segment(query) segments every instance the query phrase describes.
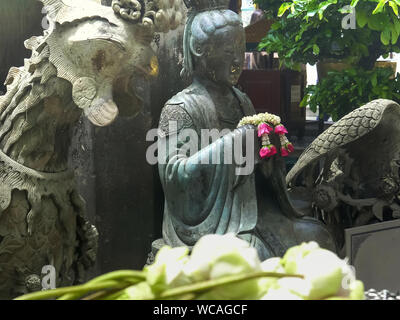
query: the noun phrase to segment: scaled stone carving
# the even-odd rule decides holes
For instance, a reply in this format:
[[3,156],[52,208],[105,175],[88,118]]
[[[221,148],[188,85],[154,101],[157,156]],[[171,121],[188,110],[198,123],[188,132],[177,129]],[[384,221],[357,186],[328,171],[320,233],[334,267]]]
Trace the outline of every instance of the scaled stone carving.
[[30,38],[24,45],[32,51],[32,57],[26,60],[23,67],[10,69],[6,82],[8,92],[0,99],[0,298],[5,299],[41,288],[40,278],[43,265],[53,265],[56,270],[56,286],[70,285],[84,280],[84,271],[95,262],[97,243],[97,230],[85,219],[85,204],[76,189],[73,173],[67,167],[67,158],[70,141],[69,129],[76,123],[83,112],[95,126],[105,126],[111,124],[119,114],[133,116],[140,110],[141,100],[135,93],[134,80],[140,76],[156,75],[158,71],[157,59],[150,47],[154,32],[164,32],[176,27],[182,18],[179,1],[114,1],[112,8],[85,0],[41,0],[48,12],[50,27],[42,36]]
[[317,218],[325,223],[334,235],[338,245],[342,250],[344,256],[344,229],[396,218],[400,218],[399,180],[400,154],[400,105],[390,100],[379,99],[371,102],[355,110],[341,119],[320,135],[303,153],[296,164],[288,174],[286,180],[290,189],[290,194],[295,203],[308,215]]
[[[284,163],[279,154],[267,160],[258,160],[255,172],[241,176],[236,175],[237,163],[224,163],[224,152],[232,153],[235,139],[245,141],[246,133],[250,131],[254,135],[256,131],[253,126],[236,127],[243,117],[255,114],[253,105],[245,94],[233,87],[237,82],[242,70],[245,47],[245,37],[241,19],[236,13],[227,9],[227,1],[216,1],[198,0],[185,2],[189,9],[184,36],[184,68],[181,75],[194,79],[192,84],[167,102],[162,111],[159,127],[160,146],[159,155],[166,163],[159,163],[159,172],[165,196],[163,231],[163,241],[172,246],[192,246],[204,234],[222,234],[231,232],[248,241],[256,248],[263,259],[273,256],[280,256],[290,247],[304,241],[316,240],[324,247],[335,251],[333,240],[321,222],[310,218],[303,218],[291,205],[287,195],[284,177]],[[220,133],[224,129],[229,129],[227,134],[208,145],[201,133],[202,129],[217,129]],[[191,136],[188,142],[184,134],[185,128],[197,133],[198,141]],[[258,154],[260,148],[258,137],[253,142],[252,150]],[[202,159],[214,159],[219,158],[219,163],[202,164]],[[280,151],[279,137],[273,136],[274,143]]]

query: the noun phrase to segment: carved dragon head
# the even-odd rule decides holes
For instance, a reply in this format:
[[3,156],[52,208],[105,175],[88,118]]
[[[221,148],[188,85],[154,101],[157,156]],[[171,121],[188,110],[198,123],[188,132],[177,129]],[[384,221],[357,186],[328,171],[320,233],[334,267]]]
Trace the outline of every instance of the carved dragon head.
[[111,7],[104,6],[92,0],[40,0],[44,5],[50,25],[49,29],[45,31],[44,36],[31,39],[27,45],[39,55],[43,48],[48,47],[50,52],[49,60],[57,70],[57,77],[67,80],[72,84],[72,98],[76,105],[81,108],[92,123],[98,126],[106,126],[113,122],[119,113],[126,115],[134,115],[140,110],[141,100],[135,90],[134,80],[139,77],[157,75],[158,71],[158,65],[156,56],[150,45],[155,32],[166,32],[177,27],[183,19],[183,10],[184,6],[181,0],[156,0],[147,2],[147,0],[114,0]]

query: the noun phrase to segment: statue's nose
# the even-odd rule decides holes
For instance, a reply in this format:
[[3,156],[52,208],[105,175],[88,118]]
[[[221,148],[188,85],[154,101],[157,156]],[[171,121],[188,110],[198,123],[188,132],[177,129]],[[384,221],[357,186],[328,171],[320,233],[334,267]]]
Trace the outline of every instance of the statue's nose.
[[244,59],[244,55],[238,55],[234,58],[233,62],[235,65],[236,66],[241,67],[243,64]]
[[241,71],[241,59],[238,57],[234,59],[232,63],[231,72],[233,73],[237,73]]

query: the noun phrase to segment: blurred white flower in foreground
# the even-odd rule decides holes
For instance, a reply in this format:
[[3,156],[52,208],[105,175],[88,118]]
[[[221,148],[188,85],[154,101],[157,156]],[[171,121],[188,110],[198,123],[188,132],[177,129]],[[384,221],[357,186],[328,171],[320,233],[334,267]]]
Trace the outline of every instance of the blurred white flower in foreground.
[[[353,269],[348,265],[346,260],[342,260],[335,254],[328,250],[320,248],[316,242],[309,242],[290,248],[282,259],[282,263],[285,269],[288,274],[299,274],[304,276],[304,287],[297,291],[300,295],[304,295],[308,299],[322,299],[330,297],[337,297],[353,299],[364,299],[364,289],[362,283],[356,280]],[[308,295],[305,288],[309,289]],[[347,288],[343,288],[346,283]]]
[[[233,233],[223,235],[207,235],[201,238],[196,244],[189,256],[189,249],[184,247],[174,248],[167,246],[160,249],[153,264],[145,267],[146,277],[146,283],[129,287],[124,293],[132,298],[155,297],[166,290],[207,281],[215,281],[228,276],[249,275],[262,272],[280,273],[273,276],[252,278],[240,282],[224,284],[210,289],[196,292],[195,298],[203,300],[228,299],[232,300],[247,299],[264,299],[268,300],[285,299],[364,299],[364,288],[362,282],[356,280],[353,268],[335,254],[325,249],[320,248],[316,242],[305,243],[291,248],[287,251],[283,258],[276,257],[260,262],[256,249],[247,242],[238,238]],[[295,277],[293,275],[303,276],[303,278]]]

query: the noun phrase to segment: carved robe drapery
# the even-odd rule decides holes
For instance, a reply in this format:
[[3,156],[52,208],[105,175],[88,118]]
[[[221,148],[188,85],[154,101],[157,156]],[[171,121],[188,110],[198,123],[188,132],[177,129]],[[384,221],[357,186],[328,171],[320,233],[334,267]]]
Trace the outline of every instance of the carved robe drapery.
[[[232,132],[200,151],[201,141],[198,141],[198,152],[189,158],[179,150],[186,143],[177,137],[177,149],[175,155],[168,145],[171,137],[178,134],[185,129],[193,129],[201,138],[201,129],[224,129],[218,115],[216,108],[204,87],[192,85],[168,101],[161,116],[160,127],[161,143],[172,157],[166,157],[166,164],[159,164],[159,171],[166,198],[163,227],[164,238],[170,245],[193,245],[202,235],[212,233],[223,234],[229,232],[233,232],[237,234],[249,232],[254,229],[257,221],[257,207],[254,180],[254,175],[246,176],[241,183],[237,185],[239,178],[235,175],[236,164],[223,164],[224,152],[232,152],[234,141],[234,136],[243,134],[237,130]],[[254,109],[241,92],[234,91],[240,100],[246,115],[254,114]],[[219,149],[220,164],[199,164],[201,158],[211,158],[215,148]],[[169,121],[177,121],[177,132],[169,132]]]
[[[275,173],[271,173],[271,179],[262,178],[264,185],[257,182],[263,174],[257,170],[246,176],[237,176],[235,160],[230,164],[224,163],[224,154],[233,152],[235,137],[246,135],[246,129],[241,128],[231,131],[202,149],[202,141],[201,129],[234,129],[241,117],[255,114],[254,108],[246,95],[235,88],[232,89],[240,105],[242,115],[236,114],[233,106],[216,106],[206,88],[201,83],[196,82],[166,102],[161,115],[159,129],[159,157],[166,161],[159,163],[159,173],[165,196],[163,231],[164,242],[172,246],[193,246],[202,235],[213,233],[220,234],[232,232],[251,243],[258,251],[261,258],[266,258],[283,253],[290,246],[306,240],[312,240],[314,233],[310,232],[310,238],[301,236],[304,222],[296,223],[298,215],[291,207],[287,198],[283,177]],[[198,141],[181,134],[186,129],[192,129],[197,133]],[[274,166],[275,160],[270,159],[267,166]],[[197,149],[189,156],[188,152],[192,147]],[[219,160],[219,164],[211,161],[216,156]],[[232,114],[231,118],[225,118],[221,115]],[[208,159],[210,164],[205,164],[201,159]],[[265,195],[267,189],[272,192]]]

